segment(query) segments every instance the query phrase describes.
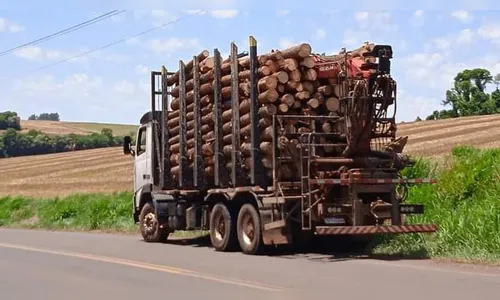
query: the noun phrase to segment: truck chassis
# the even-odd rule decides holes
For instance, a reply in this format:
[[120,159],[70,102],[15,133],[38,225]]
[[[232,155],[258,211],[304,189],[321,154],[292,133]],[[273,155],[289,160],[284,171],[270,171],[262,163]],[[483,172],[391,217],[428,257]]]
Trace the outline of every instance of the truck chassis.
[[[210,183],[205,180],[202,153],[200,96],[195,93],[194,104],[195,136],[195,158],[192,170],[188,166],[185,146],[187,141],[186,132],[186,92],[185,65],[183,61],[179,61],[180,111],[180,157],[178,177],[174,180],[171,171],[169,147],[168,113],[169,91],[166,83],[168,76],[175,75],[163,67],[161,72],[151,71],[151,111],[142,116],[140,130],[147,132],[147,148],[150,154],[151,166],[142,174],[134,174],[147,181],[144,185],[136,188],[134,195],[133,218],[140,226],[141,234],[146,242],[163,242],[176,230],[209,230],[212,246],[218,251],[240,250],[247,254],[260,254],[265,246],[305,242],[314,235],[371,235],[378,234],[429,233],[438,230],[435,224],[404,224],[402,216],[410,214],[421,214],[425,211],[423,205],[407,204],[397,190],[410,184],[436,183],[434,179],[405,179],[400,176],[399,169],[393,166],[394,157],[382,156],[356,157],[320,157],[314,154],[316,147],[328,145],[318,143],[319,137],[340,134],[317,132],[305,133],[289,132],[281,125],[284,119],[293,119],[303,122],[321,122],[325,120],[340,122],[345,122],[345,116],[273,115],[273,178],[268,178],[260,161],[257,95],[257,41],[250,36],[250,54],[239,54],[237,46],[232,42],[231,49],[233,82],[232,99],[239,99],[238,88],[238,58],[244,55],[250,55],[251,81],[251,167],[249,180],[242,177],[238,101],[233,101],[232,141],[233,151],[229,161],[223,156],[220,55],[218,49],[214,50],[215,63],[214,90],[215,172],[214,181]],[[295,181],[282,181],[278,173],[282,162],[292,160],[301,162]],[[300,155],[291,157],[279,149],[279,140],[281,136],[298,138]],[[131,148],[130,136],[124,139],[124,153],[137,155]],[[343,110],[348,110],[352,96],[341,99]],[[381,99],[375,96],[366,96],[365,100],[375,103]],[[199,75],[194,71],[194,88],[199,87]],[[195,71],[199,65],[198,58],[194,55],[193,62]],[[379,48],[380,58],[387,49]],[[225,166],[231,162],[231,175]],[[334,175],[318,176],[321,172]],[[334,148],[346,145],[331,144]],[[377,122],[389,121],[381,118]]]

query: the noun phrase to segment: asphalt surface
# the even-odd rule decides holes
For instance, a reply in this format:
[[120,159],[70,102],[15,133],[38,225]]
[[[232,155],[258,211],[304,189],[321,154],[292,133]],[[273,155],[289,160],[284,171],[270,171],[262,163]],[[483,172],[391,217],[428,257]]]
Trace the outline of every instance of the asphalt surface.
[[137,236],[0,229],[0,299],[11,300],[38,299],[63,300],[70,299],[139,299],[143,298],[170,299],[253,299],[319,299],[400,299],[468,299],[500,299],[500,268],[431,262],[427,260],[382,260],[351,258],[338,258],[318,253],[298,254],[275,254],[271,256],[249,256],[238,253],[217,253],[205,244],[172,242],[168,244],[146,244]]

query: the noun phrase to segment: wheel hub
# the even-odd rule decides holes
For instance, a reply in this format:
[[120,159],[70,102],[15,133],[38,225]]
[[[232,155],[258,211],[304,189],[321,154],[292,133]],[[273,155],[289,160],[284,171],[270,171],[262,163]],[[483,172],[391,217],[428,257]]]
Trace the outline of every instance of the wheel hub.
[[143,226],[146,232],[149,233],[153,233],[156,228],[157,224],[157,220],[155,215],[153,214],[155,213],[149,213],[145,216]]
[[243,225],[243,239],[246,244],[251,244],[254,239],[255,231],[254,224],[253,220],[250,215],[246,214],[244,218],[242,223]]
[[215,227],[215,238],[219,240],[222,240],[225,235],[225,224],[224,219],[220,213],[217,217],[216,222],[217,225]]

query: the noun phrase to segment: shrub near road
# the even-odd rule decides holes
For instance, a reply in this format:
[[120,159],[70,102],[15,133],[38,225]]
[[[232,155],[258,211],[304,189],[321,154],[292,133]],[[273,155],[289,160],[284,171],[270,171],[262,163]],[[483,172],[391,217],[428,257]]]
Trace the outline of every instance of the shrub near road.
[[434,162],[425,160],[421,161],[413,168],[406,171],[408,177],[422,177],[435,176],[439,180],[439,184],[410,188],[408,202],[423,203],[426,208],[425,214],[420,216],[413,216],[410,220],[416,223],[436,223],[441,227],[435,235],[420,235],[420,234],[401,236],[393,240],[387,239],[375,249],[383,252],[418,253],[424,251],[434,257],[449,257],[459,259],[490,260],[500,260],[500,149],[482,150],[471,148],[455,148],[449,161],[445,162],[442,171],[433,169]]

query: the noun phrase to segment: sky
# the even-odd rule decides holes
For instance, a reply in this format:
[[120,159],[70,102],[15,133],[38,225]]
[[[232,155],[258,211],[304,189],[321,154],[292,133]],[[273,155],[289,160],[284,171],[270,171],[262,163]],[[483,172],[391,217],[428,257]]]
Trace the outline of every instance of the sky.
[[[297,1],[278,2],[267,6],[264,1],[240,2],[229,0],[185,1],[184,7],[174,9],[157,0],[128,0],[121,2],[110,0],[104,6],[96,1],[45,1],[43,6],[35,3],[27,10],[21,2],[0,0],[0,52],[10,49],[75,25],[115,9],[127,10],[113,17],[59,37],[6,54],[0,54],[0,111],[10,110],[17,111],[23,120],[33,113],[58,112],[62,120],[131,124],[137,124],[143,113],[150,109],[150,71],[159,70],[163,64],[169,69],[177,69],[180,58],[186,62],[205,48],[212,53],[215,47],[225,56],[230,52],[230,42],[235,42],[241,51],[248,51],[248,38],[251,34],[257,39],[259,54],[304,42],[310,43],[314,53],[338,53],[343,46],[349,49],[357,48],[367,41],[377,44],[389,44],[393,46],[392,74],[398,84],[397,121],[413,121],[418,116],[424,118],[435,110],[442,109],[446,90],[452,87],[454,76],[463,69],[480,67],[488,69],[494,75],[500,72],[500,11],[474,10],[495,8],[492,0],[454,1],[462,6],[450,8],[431,1],[421,1],[422,9],[408,5],[401,7],[401,1],[380,1],[376,2],[358,1],[365,10],[344,10],[342,5],[319,4],[305,8]],[[121,40],[123,41],[87,55],[82,54]],[[147,30],[143,35],[131,37]],[[382,10],[388,8],[403,10]]]

